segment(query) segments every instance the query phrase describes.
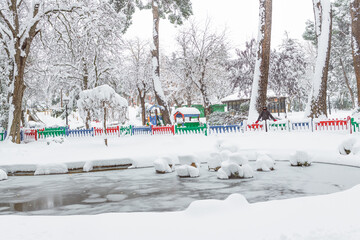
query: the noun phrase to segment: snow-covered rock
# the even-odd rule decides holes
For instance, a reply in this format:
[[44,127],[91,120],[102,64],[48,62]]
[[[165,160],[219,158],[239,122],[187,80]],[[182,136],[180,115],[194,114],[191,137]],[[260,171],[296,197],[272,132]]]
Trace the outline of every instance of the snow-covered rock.
[[200,160],[194,155],[180,155],[178,156],[179,162],[182,165],[187,165],[192,166],[197,168],[200,167]]
[[247,156],[242,153],[233,153],[229,154],[229,160],[237,163],[241,166],[247,164],[248,164],[248,160]]
[[170,173],[174,171],[175,167],[175,165],[172,159],[171,158],[167,158],[163,157],[164,158],[159,158],[154,161],[154,167],[156,172],[159,173]]
[[338,150],[339,148],[339,153],[342,155],[347,155],[351,153],[353,153],[353,149],[355,144],[356,144],[357,140],[356,138],[352,137],[350,138],[349,138],[345,140],[339,145]]
[[308,153],[305,151],[296,151],[295,153],[290,155],[290,162],[291,166],[310,166],[312,162],[312,158],[309,153]]
[[265,171],[265,172],[269,171],[274,170],[275,161],[274,163],[274,161],[269,155],[265,154],[260,154],[257,156],[256,163],[256,170],[259,171]]
[[208,160],[208,169],[211,170],[216,171],[221,167],[221,163],[222,161],[221,157],[219,153],[212,153],[211,152],[210,157]]
[[239,178],[249,178],[253,177],[253,172],[251,168],[248,164],[243,165],[245,166],[241,166],[237,163],[229,160],[227,161],[222,162],[221,167],[218,171],[217,176],[220,179]]
[[190,177],[192,178],[199,177],[200,173],[199,168],[187,165],[183,165],[176,168],[177,175],[180,177]]
[[46,139],[47,145],[50,145],[53,141],[53,143],[57,143],[61,144],[65,141],[64,137],[51,137]]
[[231,151],[227,150],[222,150],[220,153],[221,160],[224,161],[228,161],[229,159],[229,157],[231,153]]
[[0,169],[0,181],[8,179],[8,178],[7,174],[4,170]]
[[44,164],[38,165],[36,170],[34,174],[35,175],[40,175],[57,174],[61,174],[66,173],[68,172],[68,168],[67,168],[66,164],[61,163],[55,164],[56,163],[52,163],[50,164]]

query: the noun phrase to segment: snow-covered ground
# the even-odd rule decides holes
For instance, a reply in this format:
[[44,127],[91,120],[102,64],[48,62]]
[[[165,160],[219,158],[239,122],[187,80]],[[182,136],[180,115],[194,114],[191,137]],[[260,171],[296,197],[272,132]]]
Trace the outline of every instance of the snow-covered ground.
[[[327,195],[264,202],[249,204],[242,195],[231,195],[226,201],[214,200],[206,200],[192,203],[187,210],[176,212],[150,213],[110,213],[98,215],[66,216],[0,216],[0,235],[5,239],[153,239],[224,239],[231,238],[258,239],[360,239],[360,223],[357,218],[360,214],[360,185],[346,191]],[[222,135],[176,135],[116,137],[109,138],[109,147],[105,147],[102,138],[66,138],[63,143],[42,140],[25,144],[17,145],[7,142],[0,142],[0,168],[7,172],[24,171],[37,171],[43,173],[66,172],[66,168],[83,168],[88,171],[94,166],[130,164],[134,167],[153,166],[156,159],[163,158],[171,158],[179,165],[179,156],[194,156],[204,164],[215,155],[224,157],[233,154],[238,154],[251,161],[255,161],[259,155],[265,154],[275,161],[289,161],[297,150],[309,155],[314,164],[318,162],[339,164],[360,167],[360,154],[355,152],[348,155],[341,155],[338,148],[353,138],[352,149],[360,149],[360,135],[354,134],[331,132],[248,132]],[[10,176],[0,183],[3,187],[14,178]],[[276,174],[276,165],[274,172],[262,174]],[[295,113],[291,117],[296,118]]]

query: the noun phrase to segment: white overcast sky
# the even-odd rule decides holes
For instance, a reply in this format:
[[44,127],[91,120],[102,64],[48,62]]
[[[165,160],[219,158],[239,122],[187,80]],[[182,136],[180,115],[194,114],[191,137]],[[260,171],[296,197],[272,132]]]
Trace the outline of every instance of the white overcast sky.
[[[234,48],[242,48],[247,40],[257,37],[259,13],[259,0],[192,0],[194,17],[198,21],[204,21],[208,16],[211,20],[212,24],[216,29],[221,30],[227,27],[228,38]],[[272,47],[280,44],[284,36],[284,32],[287,31],[290,37],[300,39],[305,28],[305,21],[309,19],[313,20],[312,0],[273,0]],[[150,9],[149,10],[137,11],[134,16],[133,23],[124,37],[130,38],[138,36],[143,39],[152,39],[152,17]],[[160,19],[160,43],[162,51],[170,52],[174,50],[175,43],[174,39],[177,29],[167,20]]]

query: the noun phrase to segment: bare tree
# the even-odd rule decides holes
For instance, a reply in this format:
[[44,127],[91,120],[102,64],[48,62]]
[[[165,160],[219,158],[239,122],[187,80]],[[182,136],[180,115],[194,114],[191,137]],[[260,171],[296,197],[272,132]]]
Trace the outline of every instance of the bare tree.
[[351,17],[352,41],[352,51],[354,66],[356,78],[357,86],[357,94],[358,96],[357,101],[357,105],[360,106],[360,0],[353,0],[351,3]]
[[258,112],[260,112],[262,107],[266,105],[267,97],[267,91],[269,70],[270,54],[271,33],[272,17],[272,0],[260,0],[259,11],[259,21],[258,44],[257,55],[256,59],[254,75],[251,96],[248,120],[253,120],[257,118]]
[[315,19],[315,29],[317,40],[318,45],[317,56],[313,81],[312,89],[309,95],[308,103],[306,109],[305,113],[306,117],[316,118],[323,115],[327,116],[327,109],[326,98],[328,75],[329,63],[330,59],[331,41],[332,18],[331,13],[331,5],[330,0],[313,0],[313,4]]

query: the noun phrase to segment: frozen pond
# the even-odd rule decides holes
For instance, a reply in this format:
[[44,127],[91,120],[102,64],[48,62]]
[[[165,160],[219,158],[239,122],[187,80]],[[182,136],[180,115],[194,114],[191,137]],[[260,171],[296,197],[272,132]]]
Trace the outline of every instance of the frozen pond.
[[171,174],[156,174],[153,168],[134,169],[114,171],[77,174],[41,176],[11,177],[7,180],[0,182],[0,214],[51,215],[96,214],[112,212],[166,211],[185,210],[192,201],[203,199],[224,199],[231,193],[242,193],[250,202],[254,202],[331,193],[347,189],[360,183],[360,168],[322,164],[315,164],[308,168],[292,167],[286,162],[277,162],[275,172],[255,172],[254,179],[240,180],[218,180],[215,172],[209,172],[206,165],[201,165],[201,177],[192,179],[188,178],[178,178],[175,172]]

